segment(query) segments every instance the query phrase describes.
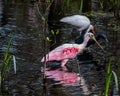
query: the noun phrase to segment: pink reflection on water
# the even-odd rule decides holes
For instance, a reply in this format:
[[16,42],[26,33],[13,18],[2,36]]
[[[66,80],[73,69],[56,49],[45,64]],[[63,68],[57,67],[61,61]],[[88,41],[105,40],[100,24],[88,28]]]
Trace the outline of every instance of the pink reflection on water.
[[81,79],[80,78],[76,73],[65,71],[67,70],[58,69],[54,70],[50,70],[46,69],[46,74],[47,78],[51,78],[55,80],[55,81],[59,81],[59,84],[66,84],[64,85],[68,84],[79,83],[77,82]]
[[59,82],[55,83],[56,84],[70,85],[77,86],[79,85],[79,81],[80,79],[79,74],[75,73],[76,72],[71,72],[65,67],[63,68],[59,68],[52,70],[48,68],[46,68],[45,74],[47,78],[54,79],[52,80],[57,81]]
[[[56,81],[58,82],[53,84],[62,84],[64,86],[70,85],[75,86],[80,86],[80,89],[81,87],[84,94],[89,94],[88,84],[87,86],[86,81],[84,78],[81,74],[78,74],[74,72],[69,70],[65,67],[63,68],[59,68],[52,70],[54,69],[46,68],[45,71],[46,78],[53,79],[55,81]],[[41,71],[43,72],[43,67]]]

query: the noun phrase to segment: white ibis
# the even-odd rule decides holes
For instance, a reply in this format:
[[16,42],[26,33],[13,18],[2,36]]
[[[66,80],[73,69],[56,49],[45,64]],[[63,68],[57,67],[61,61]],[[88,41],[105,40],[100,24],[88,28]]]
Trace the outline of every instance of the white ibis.
[[75,27],[76,29],[77,27],[78,32],[79,30],[81,34],[82,32],[82,31],[86,30],[86,32],[89,32],[91,29],[94,34],[94,29],[93,25],[91,25],[89,18],[85,16],[81,15],[74,15],[72,16],[68,16],[61,19],[60,20],[61,22],[69,24]]

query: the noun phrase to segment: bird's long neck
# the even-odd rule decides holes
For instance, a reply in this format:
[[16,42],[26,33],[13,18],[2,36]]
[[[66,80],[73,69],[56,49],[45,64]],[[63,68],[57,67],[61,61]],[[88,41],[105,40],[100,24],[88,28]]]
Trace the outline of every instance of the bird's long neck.
[[88,35],[85,35],[84,38],[84,40],[82,44],[85,48],[86,47],[88,42],[90,38]]
[[87,33],[91,30],[91,26],[93,25],[89,25],[88,30],[87,28],[86,33]]

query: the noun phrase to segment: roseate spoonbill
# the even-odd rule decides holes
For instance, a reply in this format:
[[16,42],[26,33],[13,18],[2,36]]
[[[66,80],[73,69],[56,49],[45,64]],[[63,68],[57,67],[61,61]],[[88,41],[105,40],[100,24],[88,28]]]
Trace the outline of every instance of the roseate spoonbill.
[[[106,35],[102,33],[100,33],[95,37],[98,42],[101,38],[102,39],[105,40],[105,41],[108,45],[109,42]],[[81,44],[83,42],[85,33],[82,33],[79,38],[78,37],[75,41],[76,44]],[[95,44],[95,41],[92,39],[90,39],[87,44],[86,47],[88,47],[93,44]]]
[[74,15],[72,16],[68,16],[61,19],[59,20],[62,22],[69,24],[73,26],[79,31],[80,31],[80,35],[84,30],[87,32],[89,32],[91,29],[94,34],[94,29],[93,25],[90,24],[90,21],[88,17],[81,15]]
[[46,56],[42,58],[41,62],[57,61],[61,61],[61,67],[65,67],[64,66],[67,62],[69,59],[75,58],[78,53],[82,53],[82,52],[85,48],[87,44],[87,43],[91,37],[94,41],[95,39],[95,41],[101,49],[103,49],[100,45],[96,40],[93,33],[89,33],[89,32],[85,34],[83,43],[81,44],[71,44],[67,43],[60,46],[51,51],[47,54],[46,55]]

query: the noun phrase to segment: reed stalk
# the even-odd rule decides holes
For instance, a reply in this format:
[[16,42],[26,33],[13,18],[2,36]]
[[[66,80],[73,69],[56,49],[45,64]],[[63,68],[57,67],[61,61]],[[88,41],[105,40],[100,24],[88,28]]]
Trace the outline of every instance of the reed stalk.
[[81,0],[80,7],[80,13],[82,13],[83,5],[83,0]]

